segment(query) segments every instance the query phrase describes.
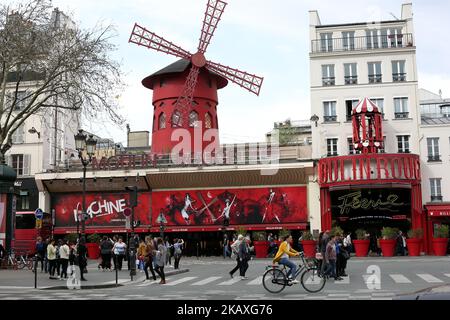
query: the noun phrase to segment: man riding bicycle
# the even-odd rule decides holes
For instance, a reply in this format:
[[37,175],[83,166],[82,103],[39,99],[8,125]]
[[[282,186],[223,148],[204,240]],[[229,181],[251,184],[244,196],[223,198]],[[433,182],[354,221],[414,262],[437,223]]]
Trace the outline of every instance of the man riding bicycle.
[[290,247],[293,240],[291,235],[283,237],[283,241],[280,245],[278,251],[273,260],[273,263],[277,263],[289,267],[289,270],[287,274],[288,280],[290,284],[299,283],[296,279],[292,279],[292,274],[296,275],[295,274],[297,269],[297,265],[290,260],[289,261],[289,257],[299,256],[301,254]]

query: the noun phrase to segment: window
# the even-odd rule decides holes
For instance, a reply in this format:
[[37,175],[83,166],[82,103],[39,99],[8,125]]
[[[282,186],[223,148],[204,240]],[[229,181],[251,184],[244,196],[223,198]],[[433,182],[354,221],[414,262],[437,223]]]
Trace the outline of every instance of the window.
[[345,84],[348,85],[357,84],[358,80],[357,73],[357,64],[355,63],[352,63],[348,64],[344,64],[345,76]]
[[437,162],[441,161],[439,153],[439,138],[427,138],[428,159],[428,162]]
[[[17,94],[17,99],[16,103],[14,107],[14,110],[19,111],[23,110],[26,107],[28,99],[25,98],[29,95],[28,94],[26,91],[18,91]],[[14,94],[12,98],[13,100],[11,101],[14,101]]]
[[374,103],[376,104],[379,109],[379,110],[382,114],[384,120],[384,99],[382,98],[371,98],[370,100]]
[[22,211],[29,210],[30,210],[30,201],[29,192],[27,191],[20,191],[20,195],[18,203],[18,209]]
[[378,149],[378,153],[385,153],[386,140],[386,136],[383,137],[383,142],[382,146]]
[[369,62],[368,65],[369,83],[381,83],[382,81],[382,75],[381,66],[381,62]]
[[450,118],[450,105],[443,105],[441,106],[440,107],[440,113],[441,113],[443,117]]
[[403,47],[403,38],[402,29],[400,28],[391,28],[393,29],[389,29],[388,42],[391,48],[399,47]]
[[355,150],[353,140],[353,138],[348,138],[347,141],[348,141],[348,145],[349,155],[361,154],[359,150]]
[[406,119],[409,117],[408,98],[394,98],[394,103],[395,119]]
[[160,131],[161,129],[165,129],[166,127],[166,117],[165,113],[161,113],[159,117],[159,122],[158,120],[159,126]]
[[322,65],[322,76],[323,86],[331,86],[335,85],[335,78],[334,65]]
[[410,153],[409,138],[411,137],[406,135],[404,136],[397,136],[398,146],[398,153]]
[[431,201],[442,201],[441,184],[441,178],[432,178],[430,179],[431,195]]
[[392,61],[393,79],[394,82],[402,82],[406,81],[405,63],[404,59],[403,61]]
[[18,229],[35,229],[36,225],[36,220],[34,214],[16,214],[16,219],[15,224],[16,222],[15,228]]
[[12,135],[12,143],[15,144],[22,144],[26,141],[24,139],[25,135],[24,124],[21,124]]
[[212,118],[209,112],[208,111],[205,115],[205,128],[207,129],[211,129],[212,127]]
[[327,101],[329,102],[324,102],[324,122],[335,122],[337,121],[336,108],[336,101]]
[[343,42],[343,46],[344,50],[354,50],[355,48],[355,32],[342,32]]
[[321,51],[324,52],[332,52],[333,50],[333,44],[332,39],[333,33],[323,33],[320,35],[321,39]]
[[197,112],[196,111],[192,111],[189,115],[189,127],[194,127],[194,126],[196,127],[197,126],[196,122],[198,121],[199,116]]
[[353,109],[356,107],[359,102],[359,100],[346,100],[346,119],[347,121],[351,121],[352,119],[352,117],[351,117]]
[[367,45],[367,49],[375,49],[379,48],[378,30],[367,30],[366,33]]
[[14,154],[10,156],[8,165],[10,165],[16,172],[18,176],[30,175],[30,160],[31,156],[30,155],[18,154]]
[[328,157],[332,156],[336,156],[338,155],[337,151],[337,147],[338,139],[327,139],[327,155]]
[[172,121],[172,127],[180,127],[184,124],[182,124],[181,113],[177,110],[175,110],[172,116],[171,123]]

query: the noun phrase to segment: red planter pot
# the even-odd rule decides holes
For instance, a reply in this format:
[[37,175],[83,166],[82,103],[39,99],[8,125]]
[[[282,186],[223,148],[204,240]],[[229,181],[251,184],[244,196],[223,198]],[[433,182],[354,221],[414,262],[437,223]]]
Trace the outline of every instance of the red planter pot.
[[380,246],[382,251],[383,257],[393,257],[395,252],[395,249],[397,241],[394,239],[387,240],[381,239],[380,242]]
[[257,258],[266,258],[267,256],[268,251],[269,243],[268,241],[254,241],[253,244],[255,249],[256,257]]
[[432,241],[434,253],[437,256],[445,256],[447,252],[448,239],[446,238],[433,238]]
[[94,243],[86,243],[88,257],[91,259],[98,259],[100,256],[100,249],[98,244]]
[[306,257],[311,258],[315,257],[316,253],[316,241],[312,240],[302,240],[302,247],[303,245],[304,254]]
[[407,246],[408,248],[408,252],[409,256],[420,256],[421,249],[422,243],[422,239],[406,239]]
[[370,240],[353,240],[352,243],[353,243],[356,255],[356,257],[366,257],[368,253],[370,244]]

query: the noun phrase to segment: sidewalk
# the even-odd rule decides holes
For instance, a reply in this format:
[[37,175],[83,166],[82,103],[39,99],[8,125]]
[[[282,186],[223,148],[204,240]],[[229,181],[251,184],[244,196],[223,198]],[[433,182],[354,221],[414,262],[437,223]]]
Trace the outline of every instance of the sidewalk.
[[[78,281],[74,279],[69,280],[49,279],[49,274],[41,271],[38,267],[37,280],[37,289],[46,290],[58,290],[71,289],[79,285],[79,289],[90,289],[113,288],[117,286],[122,286],[136,282],[141,282],[145,280],[145,273],[137,270],[132,282],[130,272],[126,268],[126,262],[123,270],[118,272],[118,285],[116,285],[116,271],[103,271],[98,269],[98,260],[88,260],[88,273],[84,275],[87,281]],[[5,289],[34,289],[35,283],[35,274],[29,270],[0,270],[0,290]],[[189,272],[186,268],[175,270],[169,267],[165,269],[166,276]]]

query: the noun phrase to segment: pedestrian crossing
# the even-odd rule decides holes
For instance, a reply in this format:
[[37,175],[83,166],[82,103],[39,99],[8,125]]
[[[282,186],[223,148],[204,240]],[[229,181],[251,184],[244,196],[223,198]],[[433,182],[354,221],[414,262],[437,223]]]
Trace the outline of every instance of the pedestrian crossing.
[[[165,286],[173,286],[184,285],[197,287],[210,285],[215,286],[231,286],[235,285],[256,286],[261,286],[263,281],[263,276],[251,277],[243,281],[240,277],[229,278],[224,276],[210,276],[203,279],[197,276],[185,276],[187,277],[175,278],[167,278]],[[426,283],[433,284],[443,283],[447,282],[450,277],[450,274],[445,274],[435,275],[424,273],[419,273],[417,274],[411,274],[407,276],[403,274],[386,274],[381,276],[380,283],[385,284],[396,284],[401,285]],[[377,283],[371,275],[355,275],[351,274],[339,281],[331,279],[327,280],[327,286],[333,284],[339,287],[343,287],[360,283],[365,287],[366,284],[370,284]],[[135,286],[139,287],[146,287],[159,284],[159,279],[155,281],[145,281],[142,283]]]

